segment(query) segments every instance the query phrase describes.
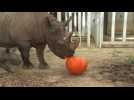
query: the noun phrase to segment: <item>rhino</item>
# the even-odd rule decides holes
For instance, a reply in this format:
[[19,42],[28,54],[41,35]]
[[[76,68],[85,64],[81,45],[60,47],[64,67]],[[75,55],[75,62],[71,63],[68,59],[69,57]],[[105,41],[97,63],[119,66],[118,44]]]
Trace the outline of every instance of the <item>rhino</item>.
[[19,52],[20,50],[22,61],[23,59],[23,68],[29,69],[33,68],[33,64],[31,63],[29,58],[30,54],[30,50],[33,46],[36,50],[36,52],[39,62],[39,68],[44,69],[49,68],[49,66],[45,60],[44,57],[44,50],[47,44],[49,48],[54,54],[62,59],[69,57],[74,55],[75,51],[79,45],[79,40],[72,41],[71,39],[72,35],[73,34],[65,31],[65,27],[68,25],[72,18],[71,16],[66,22],[60,22],[52,15],[47,12],[0,12],[0,47],[9,48],[18,48]]

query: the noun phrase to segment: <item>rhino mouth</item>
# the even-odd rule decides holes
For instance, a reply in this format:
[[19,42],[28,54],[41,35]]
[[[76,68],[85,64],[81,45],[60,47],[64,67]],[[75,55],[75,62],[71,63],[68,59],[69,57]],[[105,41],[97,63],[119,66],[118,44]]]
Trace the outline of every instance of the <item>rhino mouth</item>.
[[51,41],[52,42],[48,44],[49,49],[57,56],[61,58],[61,59],[65,59],[66,57],[70,57],[74,55],[74,50],[71,50],[66,47],[66,45],[61,45],[57,44],[54,40],[53,42]]

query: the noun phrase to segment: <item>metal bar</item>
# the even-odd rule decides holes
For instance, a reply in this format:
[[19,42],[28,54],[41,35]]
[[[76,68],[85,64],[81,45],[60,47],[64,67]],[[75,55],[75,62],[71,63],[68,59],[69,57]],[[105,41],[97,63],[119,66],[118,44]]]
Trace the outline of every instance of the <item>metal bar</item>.
[[98,48],[100,44],[100,15],[97,14],[96,25],[97,29],[96,30],[96,42]]
[[104,12],[101,12],[100,15],[100,43],[99,47],[101,48],[103,41],[104,28]]
[[57,20],[61,22],[61,12],[57,12]]
[[[69,32],[72,32],[72,19],[69,24]],[[72,16],[72,12],[69,12],[69,17]]]
[[124,17],[123,30],[123,42],[126,42],[126,36],[127,26],[127,22],[128,12],[124,12]]
[[82,33],[84,36],[85,32],[85,12],[83,12],[82,21]]
[[74,29],[76,33],[77,22],[77,19],[76,12],[74,12],[74,27],[76,29]]
[[88,12],[87,15],[87,46],[90,47],[91,43],[90,45],[91,32],[91,12]]
[[80,47],[81,45],[82,40],[81,37],[81,31],[82,33],[81,28],[81,12],[78,12],[78,29],[80,40]]
[[111,33],[111,42],[114,42],[115,38],[115,24],[116,12],[112,12],[112,20]]
[[117,48],[118,47],[127,48],[132,47],[130,48],[134,47],[134,42],[127,42],[129,41],[124,42],[120,41],[122,42],[115,41],[113,42],[103,42],[102,45],[103,48],[113,48],[113,47]]
[[[68,12],[65,12],[65,21],[69,20],[68,19]],[[65,27],[65,28],[68,33],[68,26]]]

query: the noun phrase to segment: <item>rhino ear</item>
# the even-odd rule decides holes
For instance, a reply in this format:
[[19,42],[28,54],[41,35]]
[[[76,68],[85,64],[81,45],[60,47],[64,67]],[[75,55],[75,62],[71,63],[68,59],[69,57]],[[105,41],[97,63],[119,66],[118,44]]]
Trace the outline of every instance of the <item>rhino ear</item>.
[[54,26],[56,23],[56,18],[55,17],[51,15],[52,16],[49,16],[47,17],[48,23],[50,26]]
[[57,24],[56,19],[54,16],[49,16],[47,17],[49,28],[49,30],[47,30],[51,33],[54,33],[55,32],[57,28]]
[[79,38],[78,40],[76,40],[70,43],[70,49],[74,50],[78,48],[80,42]]
[[65,28],[67,26],[74,17],[74,15],[70,16],[70,17],[64,24]]
[[65,27],[69,24],[72,19],[72,15],[64,24]]

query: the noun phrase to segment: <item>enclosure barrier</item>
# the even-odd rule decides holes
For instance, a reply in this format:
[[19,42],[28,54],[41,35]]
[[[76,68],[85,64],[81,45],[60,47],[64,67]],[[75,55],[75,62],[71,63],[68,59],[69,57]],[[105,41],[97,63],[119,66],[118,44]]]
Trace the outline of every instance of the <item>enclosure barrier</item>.
[[134,40],[133,42],[134,38],[133,36],[129,37],[128,38],[127,33],[128,19],[128,12],[124,12],[123,19],[123,23],[122,27],[123,27],[122,33],[120,37],[116,37],[116,30],[115,32],[116,24],[116,18],[117,12],[112,12],[112,21],[111,25],[112,23],[111,28],[111,40],[106,42],[107,41],[103,41],[102,46],[103,47],[134,47]]
[[[123,26],[122,35],[121,37],[116,37],[116,30],[115,32],[116,26],[116,16],[117,12],[112,12],[111,23],[111,33],[110,37],[111,37],[110,41],[105,41],[104,38],[105,37],[104,30],[104,12],[56,12],[56,16],[58,21],[67,21],[71,15],[72,17],[73,15],[73,19],[66,28],[66,31],[69,32],[74,32],[73,36],[76,37],[78,37],[80,40],[80,48],[83,44],[83,39],[87,40],[86,41],[86,45],[87,47],[91,47],[91,40],[93,37],[96,47],[100,48],[103,47],[111,47],[116,46],[114,47],[122,46],[127,47],[130,43],[131,47],[134,43],[133,41],[129,42],[127,40],[131,38],[127,36],[127,28],[128,12],[124,12],[123,23],[122,28]],[[116,39],[120,40],[122,41],[116,41]]]
[[[91,30],[91,12],[64,12],[65,15],[65,20],[66,22],[69,18],[69,17],[73,15],[73,19],[66,28],[66,31],[69,32],[74,32],[73,36],[75,36],[79,37],[80,41],[80,47],[82,44],[82,38],[83,38],[85,37],[87,41],[87,46],[90,47]],[[62,16],[63,18],[62,14],[63,12],[57,12],[57,16],[56,16],[58,21],[62,21]]]
[[[115,40],[115,24],[116,12],[113,12],[112,15],[112,22],[111,35],[111,42],[114,42]],[[123,37],[122,42],[126,42],[126,36],[127,22],[127,17],[128,13],[126,11],[124,14],[124,18],[123,31]]]

